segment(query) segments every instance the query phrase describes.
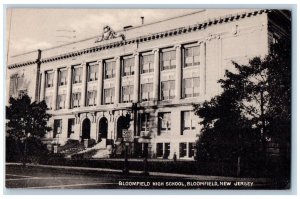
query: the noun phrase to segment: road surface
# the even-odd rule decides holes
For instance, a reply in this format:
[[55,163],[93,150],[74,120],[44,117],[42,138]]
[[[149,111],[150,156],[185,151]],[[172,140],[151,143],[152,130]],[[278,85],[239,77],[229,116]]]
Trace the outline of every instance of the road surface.
[[112,171],[97,169],[79,168],[47,166],[37,166],[31,165],[24,167],[21,165],[6,165],[6,177],[5,182],[7,188],[47,189],[267,189],[275,189],[282,188],[282,182],[278,182],[271,179],[258,179],[234,178],[210,176],[199,176],[172,174],[154,173],[150,173],[150,176],[145,176],[138,172],[132,172],[128,175],[124,175],[121,171]]

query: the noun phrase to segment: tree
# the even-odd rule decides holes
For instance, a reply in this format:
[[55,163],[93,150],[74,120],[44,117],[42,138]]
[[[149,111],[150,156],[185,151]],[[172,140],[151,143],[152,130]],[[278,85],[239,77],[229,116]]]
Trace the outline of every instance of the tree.
[[223,92],[210,100],[198,105],[194,105],[195,114],[203,119],[201,123],[203,126],[197,147],[198,151],[198,160],[219,160],[223,161],[225,157],[232,160],[237,159],[239,163],[241,158],[252,163],[256,158],[257,161],[266,160],[266,143],[270,141],[279,143],[281,149],[285,154],[290,153],[289,147],[290,143],[290,120],[291,116],[290,109],[290,90],[291,84],[290,67],[290,40],[285,38],[272,46],[269,54],[263,59],[256,57],[250,60],[248,65],[243,65],[233,62],[236,71],[232,72],[227,70],[225,73],[225,78],[218,81],[223,89]]
[[47,108],[45,101],[39,102],[31,102],[29,95],[24,95],[20,98],[9,98],[9,106],[6,106],[7,132],[8,137],[12,140],[14,140],[14,142],[11,141],[6,144],[12,143],[16,143],[12,146],[7,145],[7,151],[11,151],[8,149],[11,147],[21,150],[20,152],[23,157],[23,163],[26,164],[27,149],[27,145],[29,142],[31,148],[40,148],[41,143],[41,138],[43,138],[47,132],[51,130],[51,127],[48,127],[47,124],[51,115],[46,112]]

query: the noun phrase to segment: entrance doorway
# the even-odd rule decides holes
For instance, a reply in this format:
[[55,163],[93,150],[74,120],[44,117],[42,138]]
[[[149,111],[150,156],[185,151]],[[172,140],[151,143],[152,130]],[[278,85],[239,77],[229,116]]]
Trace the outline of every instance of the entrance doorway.
[[85,119],[84,120],[82,126],[82,139],[90,139],[90,128],[91,124],[89,119],[87,118]]
[[121,138],[123,137],[122,135],[123,129],[128,129],[130,124],[130,115],[126,115],[126,117],[124,116],[120,116],[117,122],[117,138]]
[[108,127],[108,120],[104,117],[100,119],[99,124],[98,138],[98,142],[100,142],[102,138],[105,139],[107,139]]

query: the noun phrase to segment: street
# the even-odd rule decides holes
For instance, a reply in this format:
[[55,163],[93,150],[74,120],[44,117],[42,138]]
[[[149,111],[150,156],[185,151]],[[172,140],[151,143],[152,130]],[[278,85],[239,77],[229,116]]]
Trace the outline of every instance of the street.
[[150,176],[144,176],[140,173],[132,171],[129,175],[122,174],[121,171],[97,170],[82,168],[77,169],[45,166],[39,166],[29,165],[25,167],[18,165],[6,165],[6,188],[17,188],[40,189],[267,189],[277,189],[282,186],[282,184],[270,179],[252,179],[209,176],[187,176],[172,174],[150,173]]

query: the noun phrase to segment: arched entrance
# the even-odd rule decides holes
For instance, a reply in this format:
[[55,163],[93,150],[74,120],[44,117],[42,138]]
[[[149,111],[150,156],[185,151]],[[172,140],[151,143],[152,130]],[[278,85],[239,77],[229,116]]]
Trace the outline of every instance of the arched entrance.
[[102,141],[101,140],[101,138],[105,139],[107,138],[108,128],[108,120],[104,117],[102,117],[99,122],[98,138],[98,142]]
[[123,129],[128,129],[130,124],[130,115],[126,115],[126,118],[125,116],[121,116],[118,118],[117,125],[117,138],[121,138],[123,137],[122,134]]
[[90,128],[91,124],[89,119],[87,118],[83,120],[82,127],[82,139],[90,139]]

